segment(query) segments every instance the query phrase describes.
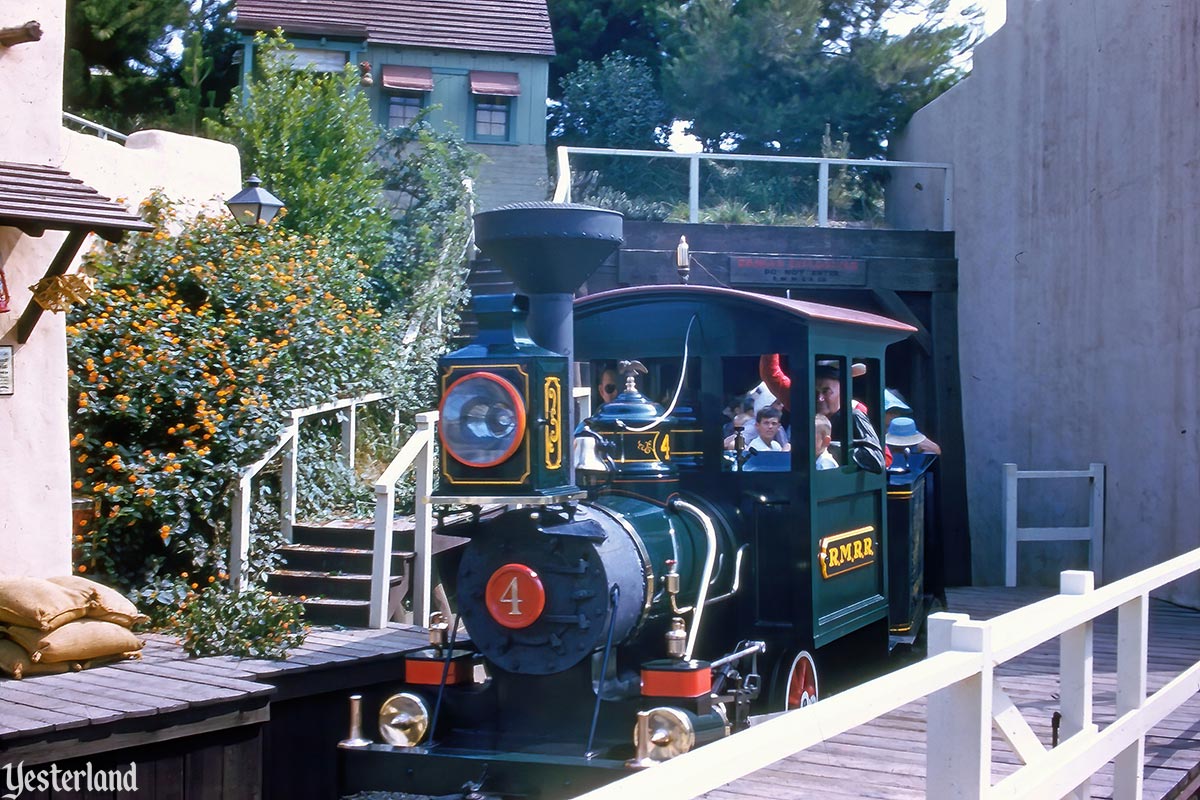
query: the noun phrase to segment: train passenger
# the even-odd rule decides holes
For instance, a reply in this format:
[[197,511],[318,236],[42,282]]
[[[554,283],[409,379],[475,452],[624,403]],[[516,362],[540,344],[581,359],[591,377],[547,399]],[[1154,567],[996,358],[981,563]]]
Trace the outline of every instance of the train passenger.
[[[885,415],[884,424],[885,430],[889,429],[893,420],[899,417],[909,417],[915,421],[915,416],[911,407],[899,392],[893,389],[885,389],[884,394]],[[941,454],[940,446],[926,436],[922,441],[917,444],[917,451],[937,455]]]
[[914,420],[908,417],[899,416],[892,419],[886,433],[886,443],[904,456],[897,456],[898,461],[903,457],[902,463],[906,468],[908,465],[907,457],[914,449],[919,452],[921,444],[928,439],[918,430]]
[[616,370],[610,366],[602,370],[598,381],[597,388],[600,398],[601,403],[608,403],[613,401],[620,392],[620,382]]
[[835,469],[839,466],[837,460],[828,449],[832,439],[831,433],[832,427],[828,418],[823,414],[817,413],[814,418],[816,470]]
[[781,422],[782,412],[772,405],[758,410],[756,417],[756,436],[747,442],[746,449],[761,451],[790,451],[791,445],[785,440],[781,442],[779,437],[782,432]]
[[[852,406],[853,436],[850,457],[860,468],[873,473],[881,473],[891,461],[890,453],[886,452],[867,416],[866,406],[855,399]],[[843,431],[840,371],[836,362],[818,361],[815,372],[816,410],[828,418],[834,431]],[[785,407],[789,407],[791,379],[783,372],[778,354],[768,354],[760,357],[759,371],[762,379],[776,396],[783,400]],[[865,374],[866,366],[855,362],[850,369],[853,376]]]

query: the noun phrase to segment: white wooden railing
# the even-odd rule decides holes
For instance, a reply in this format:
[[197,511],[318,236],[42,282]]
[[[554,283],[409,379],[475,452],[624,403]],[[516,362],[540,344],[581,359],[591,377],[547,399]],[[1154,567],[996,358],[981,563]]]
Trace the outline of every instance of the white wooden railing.
[[917,169],[941,171],[943,189],[942,230],[953,230],[953,167],[951,163],[935,162],[914,162],[878,160],[712,153],[679,153],[673,152],[558,146],[557,151],[557,181],[554,202],[571,202],[571,183],[570,154],[644,158],[686,159],[689,164],[689,223],[699,222],[699,208],[700,188],[699,171],[701,161],[752,162],[767,162],[788,165],[812,165],[818,168],[818,227],[829,227],[830,166],[850,166],[875,169]]
[[296,516],[297,490],[296,482],[300,427],[305,418],[341,410],[341,456],[350,468],[354,467],[358,407],[390,397],[386,393],[372,393],[363,396],[341,399],[288,412],[289,421],[270,450],[260,459],[242,470],[233,494],[230,554],[229,561],[231,585],[244,589],[248,581],[247,562],[249,554],[253,479],[279,454],[283,452],[280,510],[281,531],[285,540],[291,542]]
[[[1147,698],[1149,593],[1200,569],[1200,548],[1095,590],[1091,572],[1063,572],[1060,594],[987,621],[972,621],[966,615],[939,613],[929,617],[929,658],[808,707],[783,713],[741,732],[581,796],[580,800],[626,800],[630,797],[654,797],[658,800],[692,798],[836,736],[923,697],[928,697],[926,741],[926,796],[940,800],[991,800],[995,798],[1058,798],[1076,792],[1086,798],[1092,775],[1114,760],[1113,797],[1117,800],[1141,798],[1146,732],[1200,690],[1200,662],[1195,663]],[[1064,741],[1048,751],[994,679],[993,668],[1056,637],[1060,637],[1060,696]],[[1095,618],[1115,608],[1118,612],[1116,719],[1101,731],[1092,719],[1092,629]],[[1024,766],[992,785],[992,727],[1006,739]]]
[[[1034,470],[1019,470],[1016,464],[1004,463],[1004,510],[1006,562],[1005,573],[1005,586],[1017,586],[1017,542],[1036,541],[1089,541],[1089,569],[1094,573],[1097,584],[1103,582],[1102,572],[1105,523],[1105,466],[1101,463],[1092,463],[1088,470],[1058,471]],[[1089,483],[1089,520],[1087,525],[1062,527],[1019,527],[1017,512],[1019,481],[1036,479],[1086,479]]]
[[409,468],[415,468],[416,487],[415,512],[413,584],[413,624],[428,628],[431,604],[431,569],[433,517],[429,498],[433,488],[434,438],[438,411],[429,411],[416,414],[416,430],[375,483],[376,508],[375,512],[369,626],[373,628],[385,628],[389,617],[388,613],[396,484]]
[[111,139],[124,144],[129,137],[125,134],[69,112],[63,111],[62,114],[64,121],[78,126],[83,128],[85,133],[91,133],[104,140]]

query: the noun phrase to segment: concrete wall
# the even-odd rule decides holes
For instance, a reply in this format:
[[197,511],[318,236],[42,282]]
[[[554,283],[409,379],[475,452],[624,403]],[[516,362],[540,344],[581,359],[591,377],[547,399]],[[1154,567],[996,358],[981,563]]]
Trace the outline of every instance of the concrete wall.
[[540,145],[488,145],[476,144],[471,147],[482,154],[486,160],[478,167],[478,178],[475,185],[477,211],[488,210],[511,203],[546,200],[552,192],[547,171],[547,156],[545,147]]
[[[893,144],[892,158],[954,162],[963,402],[975,582],[984,584],[1002,581],[1001,463],[1012,461],[1024,468],[1082,468],[1094,460],[1108,464],[1106,578],[1120,577],[1200,545],[1195,507],[1200,493],[1200,53],[1200,3],[1176,0],[1134,7],[1125,0],[1009,0],[1007,23],[975,51],[973,76],[919,112]],[[1047,545],[1030,544],[1026,561],[1035,568],[1078,566]],[[1175,600],[1200,605],[1200,580],[1194,576],[1168,592]],[[911,185],[897,188],[889,202],[911,201],[916,213],[932,199]],[[1069,508],[1049,509],[1047,515],[1070,515]]]
[[[0,344],[14,346],[15,393],[0,397],[0,553],[0,573],[40,575],[61,574],[71,571],[71,486],[64,316],[45,312],[26,345],[17,344],[15,326],[31,295],[28,287],[42,277],[66,235],[52,230],[33,238],[14,228],[0,226],[0,260],[12,299],[10,313],[0,313]],[[134,135],[128,147],[65,131],[60,118],[65,0],[28,0],[0,5],[0,27],[19,26],[32,19],[42,24],[42,40],[0,50],[0,161],[46,164],[65,169],[109,197],[122,197],[133,210],[154,186],[162,186],[170,197],[203,200],[215,195],[230,196],[240,185],[237,150],[227,145],[156,132]]]

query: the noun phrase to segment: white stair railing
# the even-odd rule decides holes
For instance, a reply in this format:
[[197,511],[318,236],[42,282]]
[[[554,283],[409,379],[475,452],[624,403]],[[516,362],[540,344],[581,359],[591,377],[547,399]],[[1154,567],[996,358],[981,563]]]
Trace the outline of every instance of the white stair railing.
[[[1114,762],[1113,797],[1117,800],[1136,800],[1142,793],[1146,733],[1200,690],[1200,662],[1193,664],[1151,696],[1146,697],[1149,593],[1200,570],[1200,548],[1095,590],[1091,572],[1064,571],[1061,594],[986,621],[970,620],[966,615],[939,613],[929,617],[929,658],[810,706],[780,714],[742,732],[580,796],[579,800],[625,800],[630,797],[682,800],[708,792],[927,696],[926,796],[940,800],[991,800],[995,798],[1052,798],[1086,793],[1092,776],[1110,761]],[[1065,740],[1048,751],[994,679],[993,668],[1060,636],[1060,692]],[[1101,730],[1092,719],[1092,627],[1094,619],[1116,608],[1118,614],[1116,720]],[[991,782],[993,726],[1011,744],[1022,766],[993,786]]]
[[248,582],[247,567],[250,545],[250,523],[253,481],[276,456],[283,452],[280,515],[281,532],[285,541],[292,542],[297,506],[297,464],[301,423],[307,418],[336,411],[340,412],[341,434],[341,457],[351,469],[355,463],[355,445],[357,426],[357,411],[360,406],[389,398],[389,394],[376,392],[352,398],[347,398],[289,411],[287,415],[289,420],[276,441],[263,457],[242,470],[233,493],[229,565],[231,585],[243,590]]
[[415,509],[413,599],[413,624],[428,628],[431,604],[431,571],[433,518],[430,497],[433,487],[434,437],[438,411],[429,411],[416,414],[416,430],[375,483],[376,507],[374,521],[373,555],[369,623],[370,628],[385,628],[388,621],[396,484],[410,467],[415,468],[416,488]]
[[830,166],[847,166],[864,168],[897,170],[912,169],[941,171],[943,177],[942,214],[942,230],[948,231],[953,229],[953,164],[940,162],[911,162],[882,160],[714,153],[683,153],[659,151],[558,146],[557,151],[557,181],[554,202],[571,203],[572,179],[570,160],[571,154],[641,158],[685,159],[689,161],[689,223],[699,223],[700,165],[701,161],[724,162],[766,162],[784,165],[805,165],[816,166],[818,170],[818,227],[829,227],[829,215]]

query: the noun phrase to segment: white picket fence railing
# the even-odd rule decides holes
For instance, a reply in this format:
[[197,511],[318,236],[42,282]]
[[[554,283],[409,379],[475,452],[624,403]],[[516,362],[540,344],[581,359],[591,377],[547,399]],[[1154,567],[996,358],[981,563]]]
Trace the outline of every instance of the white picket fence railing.
[[[1006,462],[1003,466],[1004,474],[1005,574],[1006,587],[1017,586],[1017,550],[1019,542],[1043,541],[1089,541],[1089,568],[1094,574],[1097,583],[1103,583],[1103,561],[1105,521],[1105,464],[1092,462],[1087,470],[1019,470],[1016,464]],[[1089,520],[1087,525],[1060,527],[1022,527],[1018,525],[1018,490],[1021,480],[1087,479],[1089,483]]]
[[[927,696],[926,763],[926,796],[940,800],[991,800],[1001,798],[1056,798],[1076,794],[1087,798],[1091,776],[1113,760],[1115,800],[1141,799],[1146,733],[1200,690],[1200,662],[1195,663],[1147,698],[1149,593],[1200,569],[1200,549],[1195,550],[1095,590],[1091,572],[1062,572],[1060,594],[986,621],[971,621],[966,615],[941,613],[929,617],[929,658],[812,705],[784,713],[741,732],[583,795],[577,800],[626,800],[630,797],[682,800],[708,792]],[[1063,741],[1048,751],[994,679],[994,668],[1056,637],[1060,637],[1060,694]],[[1116,719],[1102,730],[1093,722],[1092,644],[1094,619],[1114,609],[1118,611]],[[1024,766],[992,785],[992,727],[1009,743]]]
[[881,160],[715,153],[683,153],[660,151],[558,146],[557,151],[557,182],[553,200],[557,202],[571,202],[572,189],[571,154],[638,158],[687,159],[689,166],[689,223],[699,222],[700,194],[700,162],[762,162],[789,165],[816,166],[818,173],[818,193],[817,214],[819,227],[829,227],[830,166],[837,166],[894,170],[915,169],[940,171],[943,177],[941,230],[950,231],[953,227],[953,164],[940,162],[912,162]]
[[280,516],[281,530],[284,540],[291,542],[296,516],[297,491],[296,472],[301,424],[307,418],[336,411],[341,411],[341,456],[349,467],[354,468],[357,425],[357,410],[360,406],[386,399],[390,395],[383,393],[372,393],[363,396],[341,399],[288,412],[289,421],[270,450],[260,459],[242,470],[233,493],[229,564],[231,585],[246,588],[248,578],[246,569],[250,546],[250,530],[253,480],[281,451],[283,455],[281,483]]

